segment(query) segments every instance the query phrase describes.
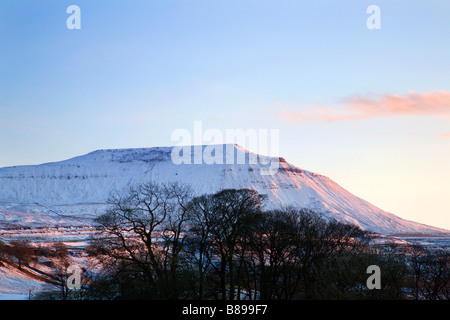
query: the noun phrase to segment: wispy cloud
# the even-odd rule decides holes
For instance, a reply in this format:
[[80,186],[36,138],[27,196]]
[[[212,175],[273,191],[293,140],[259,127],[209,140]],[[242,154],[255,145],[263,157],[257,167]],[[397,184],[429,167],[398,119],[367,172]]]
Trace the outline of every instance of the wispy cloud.
[[448,132],[441,134],[440,137],[445,138],[450,138],[450,132]]
[[378,117],[383,117],[413,115],[432,116],[442,117],[450,119],[450,91],[442,91],[418,93],[412,91],[405,95],[387,94],[376,97],[357,95],[345,98],[336,102],[339,108],[305,106],[290,108],[280,105],[275,111],[280,119],[297,122],[302,121],[326,121],[330,122],[337,121],[370,119]]

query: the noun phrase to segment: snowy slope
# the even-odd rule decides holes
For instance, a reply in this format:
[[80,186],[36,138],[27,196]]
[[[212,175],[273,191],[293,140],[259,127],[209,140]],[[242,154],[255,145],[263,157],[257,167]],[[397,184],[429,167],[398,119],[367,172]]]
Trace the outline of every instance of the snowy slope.
[[[172,157],[173,147],[108,150],[100,150],[64,161],[33,166],[21,166],[0,168],[0,221],[4,224],[20,224],[20,220],[30,219],[39,224],[50,224],[55,223],[81,225],[86,223],[85,219],[101,211],[105,202],[113,191],[121,191],[131,186],[146,182],[166,182],[175,181],[188,184],[199,194],[212,193],[225,188],[253,188],[261,194],[268,194],[268,207],[289,205],[317,210],[340,221],[357,225],[364,229],[386,234],[407,233],[421,233],[426,234],[449,233],[448,231],[405,220],[382,210],[352,194],[327,177],[295,167],[281,158],[272,158],[255,155],[236,145],[220,145],[191,147],[190,163],[175,164]],[[205,155],[213,155],[217,161],[211,165],[204,156],[200,164],[193,163]],[[273,174],[264,174],[269,166],[277,165],[277,172]],[[17,218],[22,212],[35,214]],[[250,162],[256,157],[256,163]]]
[[44,289],[45,285],[44,283],[35,279],[31,276],[23,273],[14,268],[0,267],[0,300],[28,300],[30,294],[33,294],[40,291]]

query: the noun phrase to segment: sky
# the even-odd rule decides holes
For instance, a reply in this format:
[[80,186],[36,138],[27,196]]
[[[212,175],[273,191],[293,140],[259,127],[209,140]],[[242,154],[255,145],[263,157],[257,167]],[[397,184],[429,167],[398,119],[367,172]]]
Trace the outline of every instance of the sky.
[[[175,145],[171,134],[179,128],[193,131],[195,121],[201,121],[204,129],[246,129],[279,130],[279,154],[298,167],[328,176],[350,192],[399,217],[450,230],[450,2],[440,0],[348,1],[252,0],[136,0],[132,1],[72,0],[1,0],[0,5],[0,167],[43,163],[63,160],[99,149],[166,146]],[[80,7],[80,29],[68,28],[74,13],[66,10],[71,4]],[[367,8],[377,5],[379,16]],[[369,28],[376,21],[378,28]]]

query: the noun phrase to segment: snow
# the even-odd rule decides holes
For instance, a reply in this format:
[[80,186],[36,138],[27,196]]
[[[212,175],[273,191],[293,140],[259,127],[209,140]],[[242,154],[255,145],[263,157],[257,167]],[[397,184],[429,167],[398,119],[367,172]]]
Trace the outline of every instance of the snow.
[[[257,155],[257,164],[252,164],[250,158],[255,155],[236,145],[218,145],[214,146],[192,146],[191,163],[175,164],[171,159],[173,147],[142,148],[134,149],[100,150],[64,161],[31,166],[21,166],[0,168],[0,220],[3,225],[37,225],[41,226],[64,225],[86,225],[91,218],[104,210],[105,204],[112,192],[122,192],[131,186],[147,182],[167,182],[174,181],[191,185],[198,194],[215,192],[225,188],[253,188],[260,193],[268,195],[268,207],[287,205],[317,210],[340,221],[357,225],[364,229],[386,234],[407,233],[423,233],[428,234],[449,233],[449,231],[405,220],[383,210],[352,194],[327,177],[297,167],[280,158],[278,172],[271,175],[263,175],[261,171],[269,166],[265,163],[276,159]],[[214,149],[223,151],[223,163],[208,164],[204,156]],[[202,164],[194,164],[198,156],[202,159]],[[238,164],[239,159],[245,159],[245,163]],[[233,164],[226,164],[231,159]]]
[[0,300],[28,300],[30,293],[33,294],[38,292],[43,289],[44,283],[32,278],[33,277],[28,276],[14,268],[8,267],[0,267]]
[[27,294],[7,293],[0,293],[0,300],[27,300],[29,299],[29,295]]
[[[69,248],[78,249],[85,247],[93,231],[92,218],[105,211],[109,196],[116,191],[122,193],[129,187],[149,182],[163,183],[174,182],[190,185],[197,194],[211,193],[228,188],[253,188],[260,193],[268,195],[267,208],[291,205],[300,208],[309,208],[323,213],[325,217],[359,226],[363,229],[376,232],[385,236],[402,235],[397,241],[441,242],[448,246],[450,231],[433,227],[402,219],[373,205],[349,192],[328,177],[296,167],[283,159],[256,155],[237,145],[218,145],[214,146],[196,146],[191,148],[191,156],[186,163],[177,164],[172,161],[172,147],[108,150],[100,150],[64,161],[31,166],[20,166],[0,168],[0,240],[7,242],[19,239],[27,239],[36,244],[49,244],[55,242],[64,242]],[[25,276],[16,270],[2,267],[0,271],[0,299],[28,299],[29,290],[38,290],[42,284],[36,280]],[[215,154],[216,163],[211,163],[203,157],[212,151],[223,151]],[[264,170],[275,165],[278,170],[275,174],[266,175]],[[199,158],[203,161],[198,164],[194,164]]]
[[[269,207],[280,205],[290,205],[318,210],[341,221],[358,225],[364,229],[385,233],[436,233],[442,230],[401,219],[374,206],[350,193],[328,178],[296,167],[284,161],[280,161],[278,173],[271,175],[261,175],[259,170],[265,167],[261,163],[249,164],[249,152],[236,145],[234,164],[226,164],[226,159],[220,164],[193,164],[199,148],[193,148],[191,164],[174,164],[171,160],[172,147],[156,148],[108,150],[98,150],[86,155],[60,162],[31,166],[0,168],[0,220],[12,223],[49,225],[62,224],[85,224],[87,221],[79,220],[102,210],[112,192],[121,192],[131,186],[147,182],[166,182],[175,181],[191,185],[198,194],[215,192],[225,188],[251,188],[269,196]],[[245,164],[236,164],[239,155],[247,158]],[[229,149],[224,146],[224,157],[229,156]]]

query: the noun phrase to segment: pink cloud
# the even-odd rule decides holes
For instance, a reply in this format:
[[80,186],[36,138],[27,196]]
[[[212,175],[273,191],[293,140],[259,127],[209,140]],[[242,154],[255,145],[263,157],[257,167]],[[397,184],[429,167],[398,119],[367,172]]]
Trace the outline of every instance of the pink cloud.
[[335,121],[368,119],[380,117],[415,115],[445,117],[450,119],[450,92],[444,91],[417,93],[412,91],[405,95],[386,94],[376,98],[359,95],[345,98],[337,103],[343,107],[337,109],[328,107],[319,107],[315,108],[307,107],[303,107],[292,109],[277,109],[278,117],[285,120],[294,121],[326,121],[331,122]]
[[450,138],[450,132],[448,132],[441,134],[440,137],[445,138]]

